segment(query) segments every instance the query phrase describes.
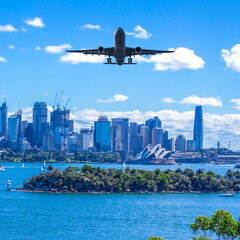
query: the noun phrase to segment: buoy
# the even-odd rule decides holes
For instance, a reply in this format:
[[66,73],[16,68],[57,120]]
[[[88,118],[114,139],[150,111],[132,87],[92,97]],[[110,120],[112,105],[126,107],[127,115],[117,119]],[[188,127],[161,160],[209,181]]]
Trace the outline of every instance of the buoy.
[[8,180],[7,187],[7,191],[10,191],[11,189],[11,184],[10,180]]

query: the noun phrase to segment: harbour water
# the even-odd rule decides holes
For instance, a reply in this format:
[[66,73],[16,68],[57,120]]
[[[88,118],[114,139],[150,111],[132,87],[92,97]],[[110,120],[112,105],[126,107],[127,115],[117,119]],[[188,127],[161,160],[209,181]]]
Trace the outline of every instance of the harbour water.
[[[185,240],[192,239],[193,235],[189,227],[196,217],[200,215],[209,215],[220,209],[224,209],[232,213],[235,219],[240,215],[240,194],[236,194],[234,198],[220,198],[218,194],[133,194],[67,194],[18,192],[14,191],[7,192],[7,181],[11,179],[11,184],[13,188],[17,188],[21,187],[24,180],[28,180],[32,176],[40,173],[42,164],[25,163],[24,169],[21,163],[3,163],[2,165],[8,169],[0,172],[0,239],[89,239],[93,240],[102,239],[135,239],[144,240],[151,236],[160,236],[168,240],[175,239],[180,239]],[[233,165],[222,165],[185,164],[178,166],[131,165],[130,168],[139,168],[149,170],[153,170],[157,168],[164,170],[168,168],[175,169],[179,167],[183,169],[188,168],[195,170],[202,168],[216,172],[216,173],[225,174],[227,170],[233,168]],[[100,166],[104,168],[122,168],[122,165],[117,165],[95,164],[93,166]],[[54,168],[65,169],[69,164],[52,164]],[[76,166],[80,167],[84,164],[70,164]]]

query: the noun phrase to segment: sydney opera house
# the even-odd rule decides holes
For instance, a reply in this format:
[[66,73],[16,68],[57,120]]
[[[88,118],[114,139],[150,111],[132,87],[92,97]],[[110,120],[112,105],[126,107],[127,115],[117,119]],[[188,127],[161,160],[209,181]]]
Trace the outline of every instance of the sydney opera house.
[[151,148],[148,146],[142,151],[141,155],[137,159],[139,163],[144,164],[155,164],[172,165],[176,165],[177,163],[170,157],[171,155],[171,151],[166,151],[166,149],[165,148],[161,148],[161,144],[158,144]]

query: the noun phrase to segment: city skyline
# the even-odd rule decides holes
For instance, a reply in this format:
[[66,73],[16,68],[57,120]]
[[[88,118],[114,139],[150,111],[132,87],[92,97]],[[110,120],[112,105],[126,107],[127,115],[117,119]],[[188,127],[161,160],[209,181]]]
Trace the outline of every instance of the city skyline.
[[[239,45],[239,14],[237,10],[240,3],[234,3],[235,8],[223,1],[200,2],[196,0],[191,1],[165,2],[154,1],[147,5],[143,1],[139,1],[137,10],[134,3],[127,1],[113,4],[109,2],[105,5],[105,9],[109,14],[102,14],[99,10],[103,6],[97,1],[85,2],[73,1],[71,5],[61,0],[57,6],[53,0],[42,2],[37,4],[17,1],[3,2],[0,11],[0,60],[1,78],[0,103],[7,97],[8,107],[11,112],[16,112],[19,104],[23,110],[23,116],[27,115],[27,110],[36,101],[46,101],[51,106],[57,91],[64,90],[64,95],[71,97],[70,105],[73,117],[78,120],[78,126],[94,121],[98,116],[103,114],[112,117],[128,117],[132,120],[144,123],[146,119],[158,116],[169,130],[180,129],[188,129],[182,134],[190,136],[193,111],[195,105],[203,105],[206,130],[205,142],[206,146],[213,146],[219,139],[226,147],[231,139],[233,149],[239,149],[238,144],[240,140],[240,97],[238,92],[239,84],[239,60],[240,56]],[[138,65],[121,67],[101,65],[104,59],[100,57],[70,55],[64,52],[65,49],[98,48],[100,43],[104,46],[111,46],[113,40],[112,36],[114,31],[117,27],[121,27],[127,31],[127,46],[140,46],[144,48],[162,49],[175,48],[177,54],[169,56],[156,56],[152,58],[137,59]],[[172,119],[171,125],[167,123]],[[12,13],[14,5],[14,16]]]
[[[88,109],[84,110],[79,114],[75,114],[73,110],[69,114],[70,119],[74,120],[74,126],[76,131],[78,131],[82,128],[91,128],[94,124],[98,117],[103,115],[108,116],[110,120],[113,118],[129,118],[129,122],[136,122],[139,124],[144,124],[146,120],[153,119],[159,116],[160,124],[161,126],[163,121],[163,128],[169,131],[169,138],[175,138],[180,134],[184,135],[187,139],[193,139],[195,107],[193,107],[192,111],[182,113],[183,116],[178,120],[174,116],[176,113],[176,111],[166,111],[166,110],[155,112],[151,111],[143,113],[139,111],[135,111],[131,112],[128,111],[119,113],[118,111],[112,112],[99,111]],[[222,123],[219,120],[218,116],[215,114],[215,120],[220,123],[219,126],[212,122],[212,117],[209,118],[209,113],[205,113],[205,111],[203,111],[204,124],[206,128],[204,131],[204,148],[216,147],[219,140],[223,146],[228,147],[229,141],[231,141],[231,150],[239,150],[238,142],[234,142],[234,136],[229,136],[228,138],[224,138],[220,135],[216,135],[215,129],[222,127]],[[22,110],[22,120],[32,122],[32,113],[33,107],[31,107]],[[46,105],[48,110],[48,114],[47,118],[50,122],[50,112],[54,110],[51,105]],[[232,125],[232,121],[226,123],[231,129]],[[8,112],[8,117],[13,114],[16,112]],[[228,116],[226,116],[225,121],[229,120]],[[209,120],[211,125],[209,125]],[[64,106],[64,102],[62,105]],[[177,118],[180,116],[176,116]]]

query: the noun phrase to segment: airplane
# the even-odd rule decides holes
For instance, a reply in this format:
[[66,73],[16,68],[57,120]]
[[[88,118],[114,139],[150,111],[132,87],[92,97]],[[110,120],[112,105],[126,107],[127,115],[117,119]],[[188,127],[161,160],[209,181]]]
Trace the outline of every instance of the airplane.
[[[132,56],[141,55],[139,56],[146,55],[154,55],[160,53],[172,53],[176,50],[171,51],[159,50],[153,50],[143,49],[139,46],[135,48],[126,47],[125,44],[125,34],[124,30],[120,27],[115,31],[114,36],[114,46],[115,47],[105,48],[101,46],[97,49],[79,50],[66,50],[66,52],[82,53],[86,55],[103,55],[108,56],[107,61],[107,62],[103,64],[116,64],[120,66],[120,65],[127,64],[137,64],[132,62]],[[110,57],[114,57],[116,61],[116,63],[112,62],[112,58]],[[125,57],[128,57],[128,61],[126,64],[125,61]]]

